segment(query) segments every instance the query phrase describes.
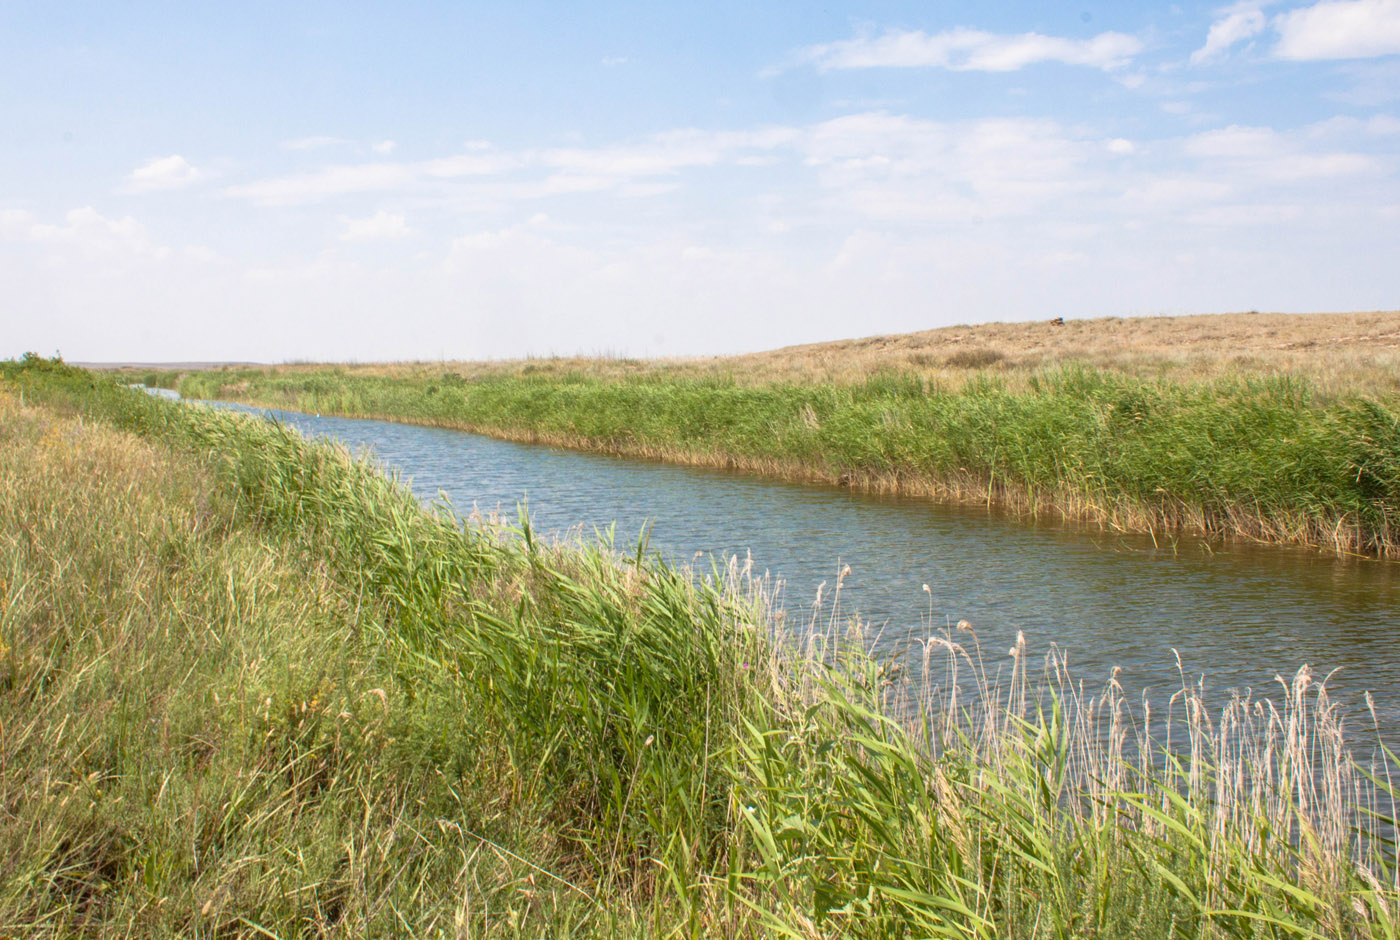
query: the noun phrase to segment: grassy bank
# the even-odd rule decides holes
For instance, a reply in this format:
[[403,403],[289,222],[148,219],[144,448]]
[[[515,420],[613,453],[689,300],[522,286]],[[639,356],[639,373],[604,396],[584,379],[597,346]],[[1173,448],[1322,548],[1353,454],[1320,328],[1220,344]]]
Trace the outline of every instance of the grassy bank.
[[725,852],[731,784],[704,754],[707,715],[717,727],[743,727],[737,687],[747,608],[649,561],[621,567],[604,551],[566,553],[470,530],[429,512],[372,468],[272,427],[160,405],[44,364],[14,374],[5,402],[0,551],[4,553],[3,761],[5,794],[0,930],[190,936],[429,935],[569,936],[650,934],[651,898],[668,864]]
[[1390,556],[1400,550],[1400,411],[1394,402],[1357,394],[1324,398],[1302,379],[1235,377],[1190,383],[1147,379],[1082,367],[1065,367],[1029,375],[1018,388],[985,371],[951,388],[911,373],[880,373],[850,384],[749,383],[726,377],[686,378],[645,371],[629,378],[562,374],[491,374],[469,379],[449,371],[380,375],[330,368],[215,371],[185,375],[179,386],[186,396],[232,399],[306,411],[391,419],[473,430],[508,438],[887,491],[1000,504],[1031,513],[1053,514],[1137,530],[1180,529]]
[[1395,813],[1342,748],[1339,718],[1306,670],[1276,701],[1239,702],[1210,717],[1189,688],[1171,702],[1173,741],[1151,742],[1113,682],[1089,697],[1051,660],[1043,682],[1020,643],[996,683],[964,635],[928,638],[924,683],[903,683],[841,641],[840,617],[824,615],[785,634],[761,593],[734,570],[700,583],[640,553],[551,548],[530,537],[464,527],[344,453],[265,423],[153,400],[54,363],[5,366],[0,416],[0,931],[35,936],[190,936],[1395,937],[1400,894],[1393,857],[1365,832]]

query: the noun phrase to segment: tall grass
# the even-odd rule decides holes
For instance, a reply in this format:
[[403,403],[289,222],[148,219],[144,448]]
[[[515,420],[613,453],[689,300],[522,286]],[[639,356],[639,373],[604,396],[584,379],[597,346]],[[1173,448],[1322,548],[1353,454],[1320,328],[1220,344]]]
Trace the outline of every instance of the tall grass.
[[409,421],[650,458],[741,469],[853,486],[1000,503],[1032,513],[1050,513],[1136,529],[1174,528],[1386,555],[1400,550],[1400,414],[1393,405],[1365,396],[1322,400],[1301,380],[1244,378],[1188,385],[1076,368],[1043,372],[1017,391],[986,375],[950,391],[909,374],[883,373],[853,385],[742,385],[720,379],[677,379],[654,375],[608,381],[580,376],[495,376],[469,381],[450,373],[411,377],[353,375],[335,370],[210,372],[186,375],[179,386],[186,396],[234,399],[309,411]]
[[834,608],[790,625],[738,566],[696,580],[636,550],[541,545],[524,519],[513,534],[465,526],[444,507],[427,510],[374,467],[270,423],[150,399],[52,363],[5,367],[11,390],[0,397],[1,660],[0,929],[40,935],[352,936],[1395,937],[1399,907],[1387,763],[1354,762],[1323,686],[1303,671],[1275,701],[1241,701],[1212,716],[1189,687],[1170,704],[1172,740],[1148,740],[1149,720],[1112,684],[1088,696],[1055,659],[1040,670],[1019,643],[1002,673],[960,634],[927,638],[928,668],[915,680],[867,657]]
[[[746,601],[703,586],[645,556],[621,566],[606,549],[568,553],[537,542],[464,529],[447,513],[425,513],[409,492],[342,451],[310,445],[290,430],[224,415],[169,408],[62,368],[20,372],[21,391],[199,457],[210,491],[164,485],[170,459],[145,479],[118,479],[99,457],[137,446],[84,424],[19,413],[20,439],[55,426],[93,466],[47,465],[34,445],[8,448],[7,481],[24,491],[7,500],[3,532],[16,578],[7,582],[6,647],[28,652],[10,703],[22,727],[35,695],[50,703],[42,733],[6,737],[8,767],[26,762],[38,778],[105,790],[136,777],[109,813],[119,819],[93,837],[59,826],[45,839],[18,832],[5,848],[23,857],[28,877],[6,881],[10,923],[32,927],[51,921],[55,936],[93,920],[109,924],[168,901],[183,912],[162,930],[234,931],[241,918],[276,932],[398,930],[414,936],[436,924],[466,931],[646,933],[647,906],[660,861],[681,868],[713,863],[733,839],[726,820],[730,789],[721,741],[708,756],[710,727],[742,727],[741,661],[760,658],[766,642]],[[113,539],[105,528],[115,516],[133,532],[158,531],[162,516],[222,495],[222,513],[210,533],[261,534],[245,558],[204,551],[195,562],[135,538]],[[146,728],[165,725],[170,684],[214,706],[203,733],[178,734],[175,748],[153,748]],[[181,771],[197,805],[142,805],[167,788],[158,768],[167,762]],[[154,864],[134,850],[148,825],[178,829]],[[92,590],[71,575],[92,563],[124,566],[136,581],[111,577]],[[112,668],[138,708],[114,707],[95,680]],[[165,576],[169,568],[199,573],[195,593],[175,604]],[[98,776],[69,769],[94,750],[108,756]],[[247,621],[228,623],[222,607],[237,598],[248,604]],[[245,567],[269,568],[270,586],[244,586]],[[204,762],[179,760],[182,742],[193,736]],[[153,656],[151,632],[164,630],[175,643]],[[238,680],[220,674],[208,657],[211,643]],[[68,606],[75,591],[90,605],[79,617]],[[146,496],[128,508],[120,497],[135,490]],[[249,675],[285,674],[244,687]],[[92,889],[77,898],[70,881]]]

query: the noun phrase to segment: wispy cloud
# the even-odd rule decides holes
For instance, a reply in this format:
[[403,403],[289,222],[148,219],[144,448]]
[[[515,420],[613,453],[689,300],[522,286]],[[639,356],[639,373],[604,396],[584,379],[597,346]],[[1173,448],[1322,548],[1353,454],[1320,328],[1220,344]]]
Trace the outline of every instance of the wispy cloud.
[[310,202],[333,197],[403,188],[413,183],[416,176],[411,168],[403,164],[383,163],[332,166],[304,174],[269,178],[231,187],[225,191],[227,195],[243,198],[262,205],[287,205]]
[[[226,188],[225,195],[269,206],[301,204],[373,192],[428,192],[456,183],[496,179],[500,195],[536,198],[549,195],[606,190],[671,176],[687,169],[716,165],[727,160],[760,155],[790,141],[798,132],[788,128],[760,128],[752,131],[710,132],[683,129],[655,135],[633,142],[595,147],[571,147],[502,152],[485,145],[471,144],[459,154],[415,162],[378,162],[329,166],[307,173],[268,178]],[[665,189],[631,190],[627,194],[660,193]]]
[[1197,158],[1219,170],[1227,171],[1237,179],[1258,182],[1294,183],[1370,173],[1381,169],[1379,162],[1372,155],[1328,146],[1335,135],[1324,125],[1310,130],[1286,134],[1267,127],[1231,126],[1194,135],[1185,141],[1183,151],[1187,156]]
[[1105,32],[1088,39],[1071,39],[1032,32],[1020,34],[999,34],[971,28],[958,28],[937,33],[891,30],[877,36],[866,36],[808,47],[798,54],[797,61],[813,64],[820,70],[880,68],[941,68],[957,71],[1009,72],[1045,61],[1111,70],[1126,66],[1144,47],[1137,37],[1117,32]]
[[7,241],[32,243],[74,249],[91,256],[145,258],[161,261],[170,255],[169,249],[154,242],[143,224],[130,216],[115,219],[104,216],[90,205],[66,212],[62,224],[41,222],[30,212],[23,210],[0,210],[0,237]]
[[1204,45],[1192,54],[1191,63],[1198,64],[1222,57],[1231,47],[1262,32],[1267,27],[1267,18],[1261,8],[1262,4],[1257,1],[1237,3],[1218,11],[1217,18],[1211,25]]
[[378,154],[387,155],[393,152],[396,148],[396,141],[387,139],[371,144],[371,150]]
[[[962,224],[970,220],[1034,220],[1054,211],[1066,218],[1129,213],[1138,225],[1153,216],[1174,219],[1255,196],[1274,205],[1317,205],[1309,187],[1326,180],[1332,199],[1345,189],[1359,206],[1367,185],[1386,185],[1396,166],[1394,120],[1339,118],[1294,130],[1232,124],[1184,137],[1132,140],[1048,119],[1012,117],[942,121],[883,111],[869,111],[809,124],[720,131],[682,129],[615,144],[507,151],[482,146],[432,160],[331,165],[311,173],[253,181],[227,190],[228,194],[266,206],[301,205],[334,200],[353,207],[371,193],[377,202],[440,208],[450,205],[483,213],[534,211],[528,204],[558,197],[611,196],[652,199],[673,192],[703,193],[709,185],[699,174],[750,173],[769,182],[765,205],[776,208],[755,225],[791,230],[843,218],[867,224],[926,225]],[[398,237],[408,231],[401,214],[367,208],[340,215],[343,240]],[[1232,209],[1214,218],[1253,218]]]
[[441,179],[450,179],[464,177],[481,177],[502,174],[520,166],[520,159],[512,155],[489,152],[489,148],[478,147],[469,145],[465,153],[403,165],[412,174]]
[[670,175],[690,167],[712,166],[741,151],[768,150],[794,139],[795,133],[791,128],[769,128],[748,132],[709,132],[690,130],[678,130],[656,135],[637,143],[595,148],[562,148],[536,152],[529,157],[531,161],[572,174],[627,178]]
[[167,157],[152,159],[131,172],[126,179],[124,190],[130,192],[146,192],[179,189],[192,184],[203,178],[204,174],[193,166],[181,155],[175,154]]
[[877,112],[832,119],[807,128],[797,145],[802,163],[815,171],[829,209],[838,209],[875,222],[939,223],[1035,216],[1049,203],[1102,186],[1102,176],[1090,170],[1094,161],[1113,159],[1101,139],[1090,139],[1045,119],[999,118],[945,122]]
[[1325,0],[1316,4],[1279,15],[1272,22],[1280,37],[1273,51],[1278,58],[1300,61],[1367,58],[1400,53],[1400,0]]

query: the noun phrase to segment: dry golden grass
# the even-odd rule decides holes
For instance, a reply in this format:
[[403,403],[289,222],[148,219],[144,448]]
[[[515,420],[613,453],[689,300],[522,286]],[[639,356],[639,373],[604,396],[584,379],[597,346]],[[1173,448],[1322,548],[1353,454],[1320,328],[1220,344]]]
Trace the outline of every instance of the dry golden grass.
[[1079,362],[1143,377],[1159,376],[1191,380],[1230,374],[1304,374],[1328,390],[1400,390],[1400,311],[1345,314],[1270,314],[1254,313],[1148,318],[1112,318],[957,326],[906,334],[796,346],[730,359],[736,370],[785,379],[815,378],[839,382],[857,381],[874,372],[889,368],[958,377],[982,368],[1016,374],[1067,362]]
[[1331,314],[1241,313],[1171,317],[1107,318],[970,325],[793,346],[734,356],[656,358],[562,357],[499,360],[338,364],[285,364],[276,371],[309,371],[334,367],[358,375],[404,375],[451,372],[464,376],[580,374],[618,379],[657,372],[669,377],[726,377],[747,385],[774,382],[859,382],[874,373],[889,370],[913,372],[955,388],[972,375],[985,371],[1000,375],[1014,388],[1037,370],[1067,363],[1080,363],[1145,378],[1162,378],[1190,382],[1230,375],[1291,375],[1309,378],[1324,395],[1357,392],[1389,395],[1400,391],[1400,311]]

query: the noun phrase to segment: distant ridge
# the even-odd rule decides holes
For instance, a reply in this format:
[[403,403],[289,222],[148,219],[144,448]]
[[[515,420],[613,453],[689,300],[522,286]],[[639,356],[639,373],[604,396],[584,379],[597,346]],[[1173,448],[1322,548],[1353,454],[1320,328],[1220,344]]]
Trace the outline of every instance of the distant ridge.
[[229,360],[231,361],[183,361],[161,362],[139,362],[131,361],[101,362],[75,361],[68,364],[83,368],[101,371],[114,371],[127,369],[195,370],[213,369],[223,367],[256,367],[266,365],[262,362]]

